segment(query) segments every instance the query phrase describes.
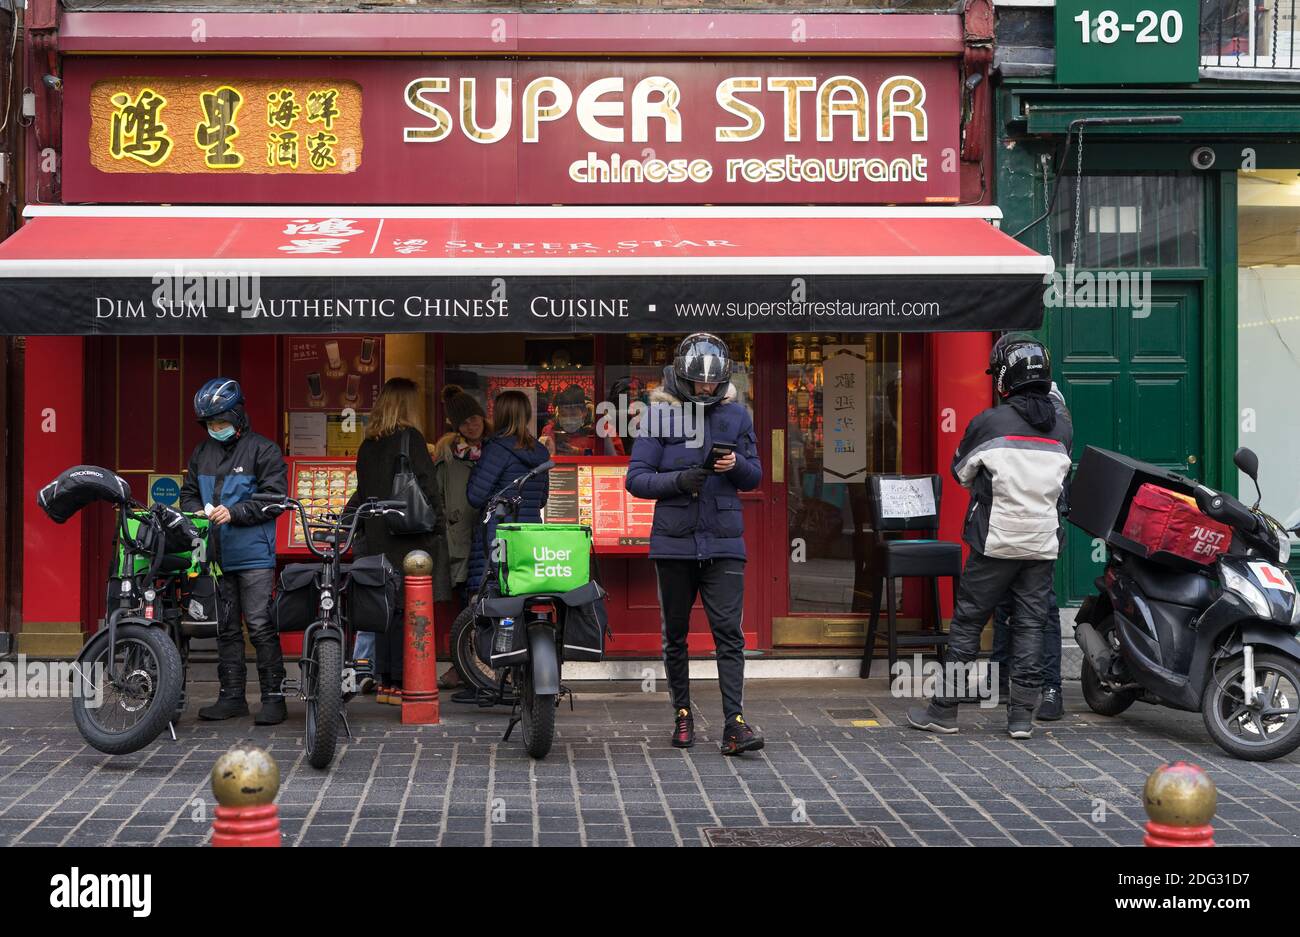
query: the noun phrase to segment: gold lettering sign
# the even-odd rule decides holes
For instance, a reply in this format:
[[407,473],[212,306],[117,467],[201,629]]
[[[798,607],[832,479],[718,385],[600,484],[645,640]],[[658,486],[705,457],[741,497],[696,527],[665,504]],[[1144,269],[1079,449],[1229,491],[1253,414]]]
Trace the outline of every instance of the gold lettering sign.
[[361,133],[362,97],[358,84],[333,78],[274,80],[267,79],[131,77],[100,80],[91,87],[91,164],[103,172],[120,173],[300,174],[305,175],[353,173],[361,164],[363,142]]

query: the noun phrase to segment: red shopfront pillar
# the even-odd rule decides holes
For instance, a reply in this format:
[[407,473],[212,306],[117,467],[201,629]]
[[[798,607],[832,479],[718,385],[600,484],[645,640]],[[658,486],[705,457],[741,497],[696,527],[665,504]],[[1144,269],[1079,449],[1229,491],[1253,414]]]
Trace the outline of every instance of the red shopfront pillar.
[[[930,451],[934,453],[935,469],[944,480],[939,537],[944,540],[961,541],[964,515],[969,502],[967,493],[951,476],[951,465],[954,454],[969,421],[992,403],[990,377],[985,373],[992,344],[991,333],[934,333],[931,344],[929,367],[934,411],[927,423],[933,436]],[[952,609],[949,590],[940,589],[945,616],[950,615]]]
[[38,490],[65,469],[84,461],[85,424],[84,413],[84,338],[76,336],[30,337],[26,340],[24,372],[23,555],[22,629],[29,639],[21,642],[40,652],[31,639],[37,634],[74,634],[79,646],[82,623],[82,519],[79,515],[58,526],[35,505]]

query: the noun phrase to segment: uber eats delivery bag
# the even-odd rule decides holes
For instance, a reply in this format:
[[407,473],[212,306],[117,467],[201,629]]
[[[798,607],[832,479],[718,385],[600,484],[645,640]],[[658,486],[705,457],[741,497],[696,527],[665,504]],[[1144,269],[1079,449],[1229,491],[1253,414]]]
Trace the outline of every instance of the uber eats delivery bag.
[[544,593],[563,593],[587,584],[590,580],[591,531],[585,525],[572,524],[501,523],[496,528],[496,557],[498,561],[498,581],[502,595],[509,596]]

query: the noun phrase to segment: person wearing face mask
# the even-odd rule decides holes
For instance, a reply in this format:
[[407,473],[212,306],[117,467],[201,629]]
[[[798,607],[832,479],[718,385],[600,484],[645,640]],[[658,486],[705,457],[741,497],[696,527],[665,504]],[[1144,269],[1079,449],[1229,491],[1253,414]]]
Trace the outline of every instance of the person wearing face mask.
[[281,509],[251,501],[253,494],[274,494],[283,498],[287,492],[287,468],[279,446],[251,430],[241,388],[236,380],[218,377],[206,382],[194,397],[195,416],[209,436],[193,450],[179,500],[183,511],[207,514],[213,531],[209,539],[209,558],[219,564],[221,608],[218,618],[218,660],[219,696],[215,704],[198,710],[200,718],[217,721],[249,714],[245,695],[246,671],[241,613],[256,654],[262,706],[254,721],[258,725],[275,725],[287,718],[282,688],[285,672],[278,634],[270,621],[269,605],[275,574],[275,520]]
[[539,439],[553,455],[624,455],[621,440],[616,435],[603,440],[597,432],[586,394],[579,385],[571,384],[557,395],[554,402],[555,417],[543,427]]

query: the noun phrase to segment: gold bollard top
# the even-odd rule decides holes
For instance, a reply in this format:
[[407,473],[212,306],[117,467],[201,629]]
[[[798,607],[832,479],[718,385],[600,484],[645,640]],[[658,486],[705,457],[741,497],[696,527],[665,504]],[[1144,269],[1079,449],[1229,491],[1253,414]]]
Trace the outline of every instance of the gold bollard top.
[[430,576],[433,571],[433,560],[429,553],[423,550],[414,550],[405,555],[403,566],[405,575],[414,576]]
[[238,745],[221,756],[213,767],[211,778],[212,790],[219,804],[225,807],[243,807],[264,806],[273,803],[280,787],[280,771],[274,758],[265,750],[259,747]]
[[1144,806],[1151,820],[1160,824],[1185,827],[1204,826],[1213,819],[1217,805],[1217,789],[1211,778],[1198,766],[1180,761],[1160,767],[1149,776],[1144,788]]

